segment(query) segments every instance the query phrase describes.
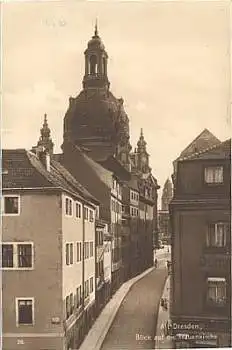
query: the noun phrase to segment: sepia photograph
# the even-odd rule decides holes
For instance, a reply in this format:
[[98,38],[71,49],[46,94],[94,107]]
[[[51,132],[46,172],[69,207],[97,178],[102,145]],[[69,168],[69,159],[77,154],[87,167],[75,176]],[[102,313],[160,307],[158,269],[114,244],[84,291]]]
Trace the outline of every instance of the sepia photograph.
[[68,0],[6,0],[1,2],[1,280],[0,350],[106,350],[231,348],[231,81],[232,10],[230,1],[178,0],[169,1],[135,0]]

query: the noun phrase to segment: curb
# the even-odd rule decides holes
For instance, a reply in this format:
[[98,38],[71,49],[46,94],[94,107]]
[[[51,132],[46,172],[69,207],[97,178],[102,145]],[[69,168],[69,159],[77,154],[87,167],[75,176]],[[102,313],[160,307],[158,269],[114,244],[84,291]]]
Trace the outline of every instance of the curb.
[[[159,332],[159,323],[158,321],[160,316],[161,310],[161,304],[159,304],[157,319],[156,325],[155,336],[157,336]],[[168,283],[170,283],[170,276],[168,275],[165,281],[163,290],[161,298],[162,298],[166,289]],[[155,341],[154,348],[157,349],[158,349],[159,342],[155,337]]]
[[[85,339],[84,340],[79,350],[88,350],[92,349],[96,350],[100,350],[108,332],[119,309],[124,299],[130,290],[133,285],[142,278],[151,272],[156,268],[153,266],[145,271],[139,275],[124,283],[119,289],[113,296],[112,298],[116,297],[117,293],[119,298],[120,292],[122,294],[107,322],[106,325],[93,346],[90,349],[90,346],[85,345],[85,340],[87,343],[87,338]],[[108,304],[104,307],[109,306],[110,300]],[[97,322],[97,318],[95,322]],[[100,314],[99,317],[101,316]],[[94,323],[93,326],[94,328]]]

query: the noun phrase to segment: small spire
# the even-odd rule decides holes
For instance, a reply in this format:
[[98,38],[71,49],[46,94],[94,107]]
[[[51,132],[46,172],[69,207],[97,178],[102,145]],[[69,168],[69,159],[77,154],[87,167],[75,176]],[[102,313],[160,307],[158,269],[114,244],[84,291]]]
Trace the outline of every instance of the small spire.
[[37,144],[37,148],[38,146],[42,146],[44,147],[52,153],[53,151],[53,143],[51,138],[50,135],[51,132],[49,127],[48,124],[47,118],[47,114],[45,112],[44,116],[44,120],[42,128],[40,129],[40,133],[41,135],[39,140]]
[[44,117],[44,127],[46,125],[47,126],[48,125],[47,120],[47,114],[45,112]]
[[45,138],[50,136],[50,130],[48,126],[47,118],[47,114],[45,112],[44,117],[44,121],[41,131],[40,129],[41,133],[41,137],[44,138],[45,136]]
[[146,142],[144,138],[143,129],[144,128],[141,128],[139,141],[138,141],[137,145],[138,147],[138,151],[142,149],[142,147],[145,151],[146,147]]
[[97,19],[96,17],[95,26],[95,30],[94,35],[97,36],[98,36],[98,24]]

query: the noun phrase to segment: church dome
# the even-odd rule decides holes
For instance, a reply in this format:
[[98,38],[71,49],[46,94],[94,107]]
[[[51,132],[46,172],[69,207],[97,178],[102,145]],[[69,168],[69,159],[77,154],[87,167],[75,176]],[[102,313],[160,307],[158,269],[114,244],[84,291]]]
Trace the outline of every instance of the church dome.
[[83,79],[83,89],[77,97],[69,99],[69,106],[64,119],[64,142],[72,142],[88,149],[92,152],[93,149],[107,149],[108,154],[114,155],[123,153],[129,146],[129,120],[127,115],[124,110],[122,98],[118,99],[110,92],[109,88],[110,84],[108,79],[107,70],[108,55],[98,34],[97,26],[96,25],[94,35],[88,43],[88,46],[84,53],[85,57],[85,73]]
[[76,98],[70,98],[70,105],[64,119],[64,139],[72,139],[73,142],[81,143],[81,140],[94,139],[98,139],[103,141],[116,142],[123,136],[129,135],[129,120],[124,110],[122,99],[117,99],[109,90],[101,89],[91,90],[87,89],[82,91]]
[[98,36],[93,36],[91,40],[89,40],[88,45],[88,49],[95,49],[99,48],[103,50],[105,49],[105,47],[100,37]]
[[88,45],[87,44],[89,50],[90,49],[94,49],[92,50],[98,49],[105,50],[105,47],[101,39],[98,34],[98,29],[96,24],[95,29],[94,35],[93,35],[91,40],[89,40]]

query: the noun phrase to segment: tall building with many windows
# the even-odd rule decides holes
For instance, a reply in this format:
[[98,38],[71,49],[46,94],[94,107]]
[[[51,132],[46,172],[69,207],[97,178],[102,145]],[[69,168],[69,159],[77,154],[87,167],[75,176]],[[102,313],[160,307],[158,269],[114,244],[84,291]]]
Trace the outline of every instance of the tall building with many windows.
[[231,347],[231,214],[230,195],[231,173],[231,140],[221,142],[205,130],[174,163],[174,172],[173,176],[174,188],[174,197],[170,204],[172,235],[172,280],[171,287],[172,291],[171,316],[173,324],[172,333],[175,338],[175,344],[177,348],[226,347]]
[[94,320],[95,304],[95,223],[99,202],[59,163],[52,159],[47,149],[39,147],[34,149],[36,154],[23,149],[9,150],[3,150],[2,215],[2,284],[3,307],[2,322],[3,350],[10,350],[20,348],[24,350],[59,349],[77,348]]

